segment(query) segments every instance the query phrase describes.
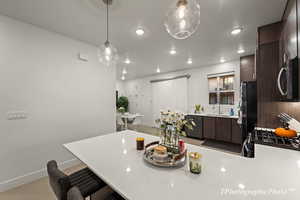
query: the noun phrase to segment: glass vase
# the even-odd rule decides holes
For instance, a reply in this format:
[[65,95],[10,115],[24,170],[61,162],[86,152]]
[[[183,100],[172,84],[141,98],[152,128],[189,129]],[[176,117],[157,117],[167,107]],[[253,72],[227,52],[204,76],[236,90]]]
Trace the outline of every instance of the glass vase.
[[192,152],[190,153],[189,154],[189,164],[190,172],[196,174],[200,174],[202,170],[202,155],[196,152]]

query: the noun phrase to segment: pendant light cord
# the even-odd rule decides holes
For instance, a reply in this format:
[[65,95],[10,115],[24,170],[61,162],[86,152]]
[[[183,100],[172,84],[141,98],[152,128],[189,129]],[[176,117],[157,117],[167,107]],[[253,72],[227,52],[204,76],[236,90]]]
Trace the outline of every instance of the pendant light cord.
[[109,10],[109,7],[108,9],[109,4],[108,6],[109,0],[106,0],[106,6],[107,4],[106,9],[106,26],[107,24],[106,29],[106,37],[108,42],[109,38],[108,33],[109,24],[108,26],[109,21],[108,17],[109,19],[109,12],[108,14]]

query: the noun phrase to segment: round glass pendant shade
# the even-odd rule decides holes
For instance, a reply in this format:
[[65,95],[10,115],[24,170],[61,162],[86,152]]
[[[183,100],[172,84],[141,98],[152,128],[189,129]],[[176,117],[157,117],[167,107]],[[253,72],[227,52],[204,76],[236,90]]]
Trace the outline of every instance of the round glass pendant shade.
[[117,63],[118,57],[117,50],[110,42],[106,41],[104,44],[99,47],[98,52],[99,61],[103,64],[107,66],[114,65]]
[[195,33],[200,23],[200,5],[198,1],[199,0],[178,0],[178,2],[174,1],[173,5],[170,8],[167,13],[164,25],[165,25],[167,31],[170,35],[176,39],[185,39],[189,37],[194,33]]

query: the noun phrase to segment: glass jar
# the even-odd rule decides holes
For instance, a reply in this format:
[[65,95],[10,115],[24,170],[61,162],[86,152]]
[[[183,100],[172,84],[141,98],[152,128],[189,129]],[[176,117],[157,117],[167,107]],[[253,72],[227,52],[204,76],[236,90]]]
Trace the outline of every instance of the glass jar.
[[140,137],[139,137],[137,138],[136,139],[136,147],[138,151],[144,150],[144,138]]
[[199,153],[195,152],[191,152],[190,154],[189,152],[189,164],[190,172],[196,174],[200,174],[202,169],[202,165],[201,161],[202,159],[202,155]]

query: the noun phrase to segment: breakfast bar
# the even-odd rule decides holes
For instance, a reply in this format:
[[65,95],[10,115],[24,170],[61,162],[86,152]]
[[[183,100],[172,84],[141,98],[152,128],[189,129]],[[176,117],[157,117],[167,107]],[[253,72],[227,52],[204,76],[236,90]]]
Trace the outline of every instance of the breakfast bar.
[[299,199],[300,193],[300,156],[299,152],[260,145],[256,145],[256,157],[251,159],[199,146],[190,145],[186,145],[188,152],[198,152],[203,155],[202,162],[202,171],[199,175],[190,173],[188,164],[178,168],[160,168],[146,163],[143,159],[143,151],[136,151],[136,138],[141,137],[145,138],[145,144],[159,140],[158,137],[127,130],[125,131],[96,137],[73,142],[64,145],[72,154],[88,166],[93,172],[107,183],[112,188],[126,199],[131,200],[166,200],[170,199],[174,200],[193,199],[218,200],[220,199],[229,200],[251,199],[263,200],[267,199],[278,200],[284,199],[293,200]]

